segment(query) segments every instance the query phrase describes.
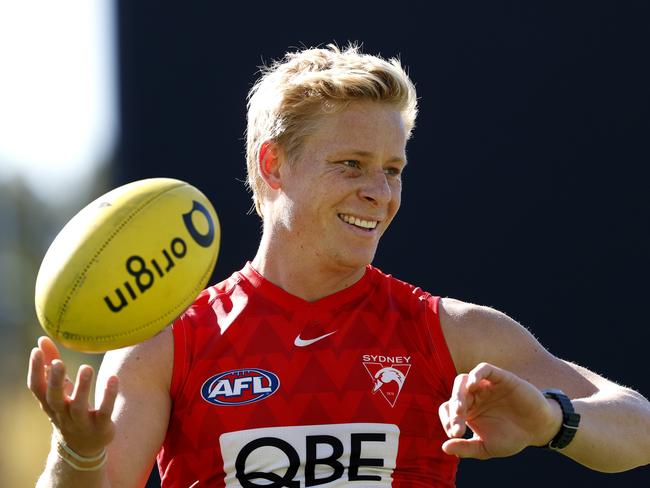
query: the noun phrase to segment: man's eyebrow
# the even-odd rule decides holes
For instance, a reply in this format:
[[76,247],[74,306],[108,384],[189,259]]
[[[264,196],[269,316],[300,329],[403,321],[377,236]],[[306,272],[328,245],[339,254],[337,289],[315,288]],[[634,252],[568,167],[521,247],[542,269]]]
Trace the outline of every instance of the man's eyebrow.
[[[353,150],[347,151],[343,150],[338,152],[342,154],[362,157],[368,158],[374,155],[370,152],[361,150]],[[390,163],[402,163],[405,165],[407,164],[407,160],[405,156],[404,157],[400,156],[394,156],[387,161]]]

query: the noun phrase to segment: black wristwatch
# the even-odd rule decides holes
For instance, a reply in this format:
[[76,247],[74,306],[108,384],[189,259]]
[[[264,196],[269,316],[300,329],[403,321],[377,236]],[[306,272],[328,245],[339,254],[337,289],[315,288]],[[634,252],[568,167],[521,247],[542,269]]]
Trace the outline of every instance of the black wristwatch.
[[573,407],[571,400],[560,389],[549,389],[541,391],[546,398],[550,398],[558,402],[561,408],[563,418],[561,427],[557,435],[544,447],[554,450],[559,450],[564,448],[573,440],[578,428],[580,420],[580,414],[576,413]]

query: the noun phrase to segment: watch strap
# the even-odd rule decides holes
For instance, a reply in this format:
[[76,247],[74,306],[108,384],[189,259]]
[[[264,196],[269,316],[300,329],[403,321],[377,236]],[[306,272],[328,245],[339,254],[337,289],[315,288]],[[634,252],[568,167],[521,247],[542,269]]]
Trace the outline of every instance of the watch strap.
[[566,396],[562,390],[556,389],[547,389],[542,391],[543,395],[547,398],[557,401],[561,408],[562,414],[562,424],[558,433],[545,447],[554,450],[560,450],[564,448],[573,440],[578,428],[580,420],[580,414],[576,413],[570,399]]

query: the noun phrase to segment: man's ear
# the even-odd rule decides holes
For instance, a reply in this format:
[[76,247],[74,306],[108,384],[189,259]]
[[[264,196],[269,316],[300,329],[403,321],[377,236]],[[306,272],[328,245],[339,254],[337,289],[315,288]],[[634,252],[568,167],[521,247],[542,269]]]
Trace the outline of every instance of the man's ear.
[[282,152],[280,147],[274,141],[265,141],[260,147],[258,164],[260,172],[262,178],[270,188],[276,190],[280,188],[280,172],[281,156]]

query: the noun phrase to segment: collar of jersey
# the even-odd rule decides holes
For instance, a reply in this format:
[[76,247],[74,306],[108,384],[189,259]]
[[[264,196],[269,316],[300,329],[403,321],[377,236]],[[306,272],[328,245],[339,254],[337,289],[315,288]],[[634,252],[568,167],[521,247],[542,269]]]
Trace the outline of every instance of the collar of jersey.
[[347,304],[353,302],[366,295],[371,287],[373,272],[374,268],[368,265],[362,278],[349,287],[315,301],[310,302],[288,292],[276,285],[265,279],[258,271],[254,269],[251,263],[247,262],[245,266],[240,272],[244,279],[249,283],[261,294],[282,306],[289,308],[312,309],[331,308]]

